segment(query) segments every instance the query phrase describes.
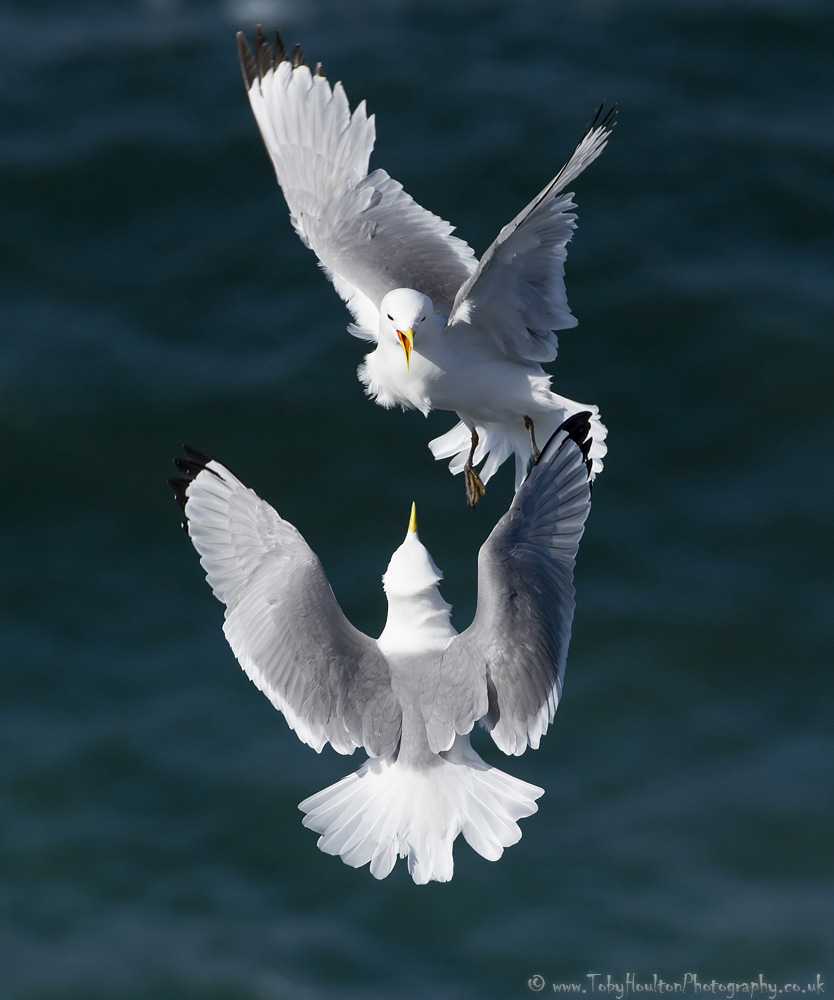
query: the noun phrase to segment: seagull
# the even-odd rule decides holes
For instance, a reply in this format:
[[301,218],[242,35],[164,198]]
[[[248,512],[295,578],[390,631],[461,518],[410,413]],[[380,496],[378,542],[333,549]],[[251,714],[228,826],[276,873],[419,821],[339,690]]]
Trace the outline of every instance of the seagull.
[[534,813],[543,789],[489,766],[469,744],[472,727],[480,720],[503,753],[514,755],[539,746],[560,700],[574,608],[573,568],[590,505],[590,413],[571,416],[551,438],[512,503],[479,551],[478,601],[473,623],[459,635],[450,622],[450,608],[438,590],[442,575],[419,538],[413,504],[406,538],[393,554],[382,580],[389,610],[382,634],[375,640],[353,627],[340,609],[319,561],[298,530],[218,461],[190,446],[175,463],[182,476],[170,480],[186,518],[186,527],[215,596],[226,606],[224,633],[244,672],[281,712],[300,739],[319,752],[326,743],[345,755],[362,746],[369,757],[359,770],[299,803],[305,826],[319,833],[318,848],[356,868],[369,863],[372,876],[385,878],[401,856],[416,884],[452,879],[454,841],[459,833],[484,859],[495,860],[522,836],[517,821]]
[[383,169],[368,172],[376,125],[362,101],[352,113],[341,83],[329,84],[319,63],[311,71],[298,44],[289,57],[278,32],[272,48],[257,27],[254,55],[242,33],[237,34],[239,56],[249,101],[299,237],[314,253],[354,318],[349,332],[376,345],[357,370],[367,394],[385,408],[456,411],[460,423],[428,444],[436,459],[449,459],[452,474],[464,473],[467,504],[473,508],[485,492],[485,484],[507,458],[514,454],[516,491],[538,451],[536,437],[546,441],[569,414],[590,411],[593,430],[592,475],[602,470],[606,431],[595,406],[577,403],[550,391],[550,379],[541,366],[557,357],[557,330],[576,326],[563,285],[566,248],[575,227],[572,196],[564,190],[602,151],[611,132],[616,107],[604,114],[602,105],[560,173],[501,231],[479,262],[466,242],[452,235],[453,227],[417,204]]

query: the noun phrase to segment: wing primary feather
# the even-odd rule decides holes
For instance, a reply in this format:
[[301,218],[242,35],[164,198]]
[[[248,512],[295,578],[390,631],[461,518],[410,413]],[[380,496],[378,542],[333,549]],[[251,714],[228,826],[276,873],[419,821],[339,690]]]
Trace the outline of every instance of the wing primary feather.
[[[214,456],[188,444],[183,444],[183,449],[190,464],[197,467],[197,474],[204,469],[222,482],[226,482],[223,477],[216,469],[209,467],[211,463],[221,464]],[[243,485],[246,486],[242,479],[233,472],[228,466],[224,466],[225,471],[229,473]],[[178,464],[184,460],[180,459],[175,459],[174,463],[180,469],[182,467]]]
[[292,68],[295,69],[301,66],[306,66],[307,63],[300,44],[296,43],[293,48],[292,63]]
[[587,459],[593,439],[589,438],[591,411],[580,411],[567,418],[555,431],[541,450],[539,457],[536,463],[538,465],[548,451],[550,445],[560,434],[564,434],[576,443],[583,455],[583,459]]
[[183,444],[183,450],[187,458],[195,462],[200,462],[204,467],[214,460],[214,457],[194,447],[187,444]]
[[593,117],[587,124],[582,137],[584,139],[596,126],[604,107],[605,102],[602,100]]
[[[602,121],[598,121],[603,109],[603,104],[601,104],[593,119],[589,124],[571,156],[556,176],[532,204],[527,214],[528,215],[547,198],[558,193],[569,183],[574,179],[573,175],[566,177],[566,172],[571,165],[577,152],[592,133],[598,131],[599,135],[595,147],[594,159],[604,147],[615,124],[617,105],[613,105]],[[586,160],[580,171],[591,162]],[[513,220],[518,225],[525,220]]]
[[607,129],[609,131],[613,128],[615,124],[614,120],[616,116],[618,108],[617,102],[609,108],[604,117],[602,117],[605,106],[605,101],[603,100],[591,120],[586,127],[582,139],[586,138],[595,128],[600,127]]
[[255,43],[256,53],[253,61],[256,65],[257,78],[262,81],[264,76],[275,68],[279,64],[288,58],[285,46],[279,32],[275,32],[274,46],[270,48],[262,29],[262,25],[257,25],[255,31]]
[[276,29],[273,53],[273,68],[282,62],[288,60],[288,55],[280,33]]
[[[223,477],[215,470],[208,467],[207,462],[203,461],[194,461],[187,459],[176,458],[174,461],[176,468],[181,472],[191,481],[203,471],[207,471],[223,482]],[[211,463],[211,457],[206,460]]]
[[190,461],[186,459],[176,458],[174,461],[176,468],[188,479],[192,481],[204,468],[202,464]]
[[[183,444],[183,450],[188,458],[183,459],[178,457],[173,460],[175,466],[182,476],[169,478],[168,483],[174,492],[176,501],[184,513],[187,501],[186,490],[201,472],[206,471],[220,481],[225,482],[222,476],[213,468],[209,467],[210,463],[217,461],[212,456],[188,444]],[[188,527],[187,522],[183,522],[182,527],[188,534]]]
[[565,433],[579,445],[586,441],[588,432],[590,428],[591,412],[587,410],[583,410],[572,415],[565,420],[561,425],[559,429]]
[[273,67],[273,56],[269,46],[264,35],[261,25],[257,25],[255,31],[255,56],[259,81],[262,81],[264,77]]
[[[167,480],[174,493],[174,499],[184,514],[189,497],[185,493],[199,473],[204,470],[217,474],[214,470],[206,469],[206,465],[195,462],[186,462],[180,459],[175,459],[174,463],[178,470],[186,474],[181,477],[172,477]],[[198,455],[209,461],[213,460],[197,450],[184,445],[184,449],[187,454]],[[180,526],[186,534],[190,535],[188,519],[181,520]]]
[[246,89],[249,90],[258,76],[258,68],[251,49],[242,31],[236,34],[238,55],[244,82]]
[[[168,479],[169,486],[173,489],[176,501],[184,513],[187,500],[185,492],[191,481],[190,479],[178,477],[173,477]],[[183,527],[186,527],[185,522],[183,522]]]

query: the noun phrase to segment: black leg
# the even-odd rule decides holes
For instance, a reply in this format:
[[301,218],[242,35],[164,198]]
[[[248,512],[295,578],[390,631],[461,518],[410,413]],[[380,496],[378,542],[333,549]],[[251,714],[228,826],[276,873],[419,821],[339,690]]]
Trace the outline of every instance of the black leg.
[[473,465],[474,454],[479,440],[476,430],[472,428],[472,439],[470,453],[464,468],[464,474],[466,497],[466,501],[468,506],[473,509],[484,495],[486,491],[485,487]]
[[540,452],[537,446],[535,436],[535,431],[533,422],[529,416],[525,415],[524,420],[525,427],[529,433],[531,445],[531,452],[534,463],[538,462],[540,456]]

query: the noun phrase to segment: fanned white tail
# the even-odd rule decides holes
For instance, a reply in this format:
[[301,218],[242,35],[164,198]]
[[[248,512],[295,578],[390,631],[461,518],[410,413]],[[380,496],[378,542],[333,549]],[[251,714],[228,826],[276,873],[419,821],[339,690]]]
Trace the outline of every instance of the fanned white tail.
[[516,821],[534,813],[543,790],[486,764],[470,746],[468,737],[458,737],[452,749],[435,757],[431,767],[417,769],[392,758],[370,759],[356,772],[301,802],[299,808],[306,814],[302,824],[322,834],[317,844],[323,852],[339,856],[350,866],[359,867],[370,862],[370,872],[378,879],[388,876],[398,857],[408,858],[408,870],[416,883],[451,880],[453,873],[452,844],[460,832],[473,849],[488,860],[498,860],[504,848],[518,842],[522,833]]
[[[475,452],[473,464],[477,466],[486,459],[479,475],[485,485],[505,460],[515,454],[515,488],[517,492],[526,475],[531,455],[530,434],[521,422],[511,423],[485,423],[476,425],[479,442]],[[602,460],[608,449],[605,443],[607,429],[600,419],[598,406],[576,402],[550,392],[554,408],[529,414],[534,423],[537,446],[542,449],[555,431],[567,418],[578,412],[587,411],[591,414],[590,422],[592,443],[589,454],[592,461],[591,480],[604,468]],[[449,468],[453,475],[463,472],[471,447],[471,430],[461,421],[446,433],[428,442],[435,460],[450,459]]]

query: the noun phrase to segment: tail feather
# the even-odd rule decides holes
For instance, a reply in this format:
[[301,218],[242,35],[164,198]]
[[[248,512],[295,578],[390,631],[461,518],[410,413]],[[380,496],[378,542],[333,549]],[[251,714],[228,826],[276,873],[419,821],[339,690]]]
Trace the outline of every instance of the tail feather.
[[537,807],[531,800],[531,793],[539,792],[533,798],[539,797],[543,791],[486,764],[472,748],[467,739],[459,737],[452,748],[445,755],[447,759],[469,770],[469,796],[464,801],[466,818],[461,827],[462,834],[471,847],[488,860],[497,860],[502,854],[504,848],[517,842],[522,836],[516,821],[531,814]]
[[460,737],[450,751],[437,757],[433,766],[419,770],[390,758],[368,760],[358,771],[303,801],[299,807],[305,814],[303,824],[321,834],[317,846],[326,853],[341,856],[345,863],[356,868],[369,863],[371,873],[378,879],[388,876],[398,857],[407,858],[409,872],[416,883],[451,880],[453,873],[453,842],[460,832],[475,851],[490,861],[499,859],[505,847],[517,842],[522,835],[517,820],[534,813],[543,790],[490,767],[471,749],[467,737]]
[[[479,473],[482,482],[487,483],[504,461],[515,454],[515,487],[517,491],[526,476],[531,454],[529,433],[520,421],[516,424],[502,423],[489,423],[475,425],[479,440],[474,456],[474,465],[485,462]],[[542,448],[563,421],[575,413],[586,411],[591,412],[591,432],[592,444],[589,455],[592,461],[592,480],[603,468],[603,458],[607,451],[606,439],[607,429],[600,419],[598,407],[573,401],[552,393],[552,397],[556,404],[553,409],[533,415],[537,445]],[[449,468],[453,475],[463,472],[471,447],[471,429],[461,420],[449,431],[431,441],[429,446],[435,459],[450,459]]]

